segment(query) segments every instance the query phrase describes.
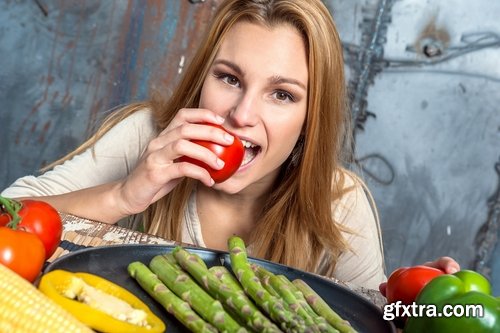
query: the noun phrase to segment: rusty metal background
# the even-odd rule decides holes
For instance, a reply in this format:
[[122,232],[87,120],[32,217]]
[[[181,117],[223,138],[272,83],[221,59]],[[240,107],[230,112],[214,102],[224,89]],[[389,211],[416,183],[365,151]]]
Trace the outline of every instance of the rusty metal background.
[[[356,166],[365,176],[380,210],[388,269],[429,260],[441,255],[450,255],[458,259],[462,266],[479,270],[492,279],[496,295],[500,293],[500,248],[497,244],[500,210],[500,72],[500,27],[497,22],[500,3],[483,0],[472,2],[461,0],[324,0],[335,17],[343,41],[353,117],[356,123]],[[95,123],[114,106],[147,97],[151,87],[167,92],[175,85],[219,2],[215,0],[84,0],[3,0],[0,4],[0,125],[0,189],[22,175],[36,173],[40,167],[72,150],[93,131]]]
[[342,33],[350,76],[349,83],[353,116],[356,121],[356,158],[360,169],[366,177],[380,209],[388,269],[426,261],[442,255],[449,255],[457,259],[463,267],[475,269],[492,279],[496,294],[500,292],[500,262],[494,251],[498,240],[500,175],[498,164],[500,160],[500,94],[500,68],[497,60],[500,53],[500,27],[496,22],[496,13],[500,13],[500,4],[481,0],[473,3],[461,1],[381,0],[360,2],[332,1],[332,8],[342,8],[336,14],[349,22],[339,22],[340,28],[351,27],[351,31]]
[[24,0],[0,2],[0,97],[3,107],[0,113],[0,119],[3,129],[0,133],[1,149],[0,186],[4,186],[21,175],[34,172],[43,165],[67,153],[92,132],[93,126],[105,111],[117,105],[147,97],[149,89],[153,87],[168,90],[176,81],[213,12],[218,1],[211,1],[195,4],[188,1],[136,0],[132,1],[114,0],[107,1],[93,0]]

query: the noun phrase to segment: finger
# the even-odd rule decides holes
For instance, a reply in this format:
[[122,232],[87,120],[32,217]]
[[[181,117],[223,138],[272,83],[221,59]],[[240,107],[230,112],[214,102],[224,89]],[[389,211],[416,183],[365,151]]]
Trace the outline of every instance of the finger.
[[385,297],[386,297],[386,292],[387,284],[385,281],[383,284],[382,282],[379,286],[379,290],[381,294]]
[[[138,169],[142,170],[142,177],[143,181],[142,186],[147,188],[147,184],[156,189],[154,193],[150,198],[158,199],[163,195],[169,192],[168,183],[183,177],[189,177],[200,181],[209,187],[214,185],[214,181],[205,167],[207,167],[217,170],[221,169],[224,165],[224,161],[220,159],[212,152],[206,148],[191,142],[183,140],[184,144],[194,148],[178,148],[184,146],[178,143],[177,154],[167,147],[149,154],[145,154]],[[177,158],[184,155],[192,156],[190,157],[207,165],[200,166],[194,161],[184,161]],[[164,190],[168,192],[157,193],[161,188],[167,186]]]
[[203,124],[195,124],[185,123],[169,131],[164,132],[152,140],[148,145],[148,150],[153,151],[161,149],[166,146],[171,142],[182,139],[191,140],[198,140],[212,142],[220,145],[227,146],[233,143],[234,139],[234,136],[220,128]]
[[[173,143],[171,149],[167,146],[164,150],[168,152],[169,156],[167,156],[169,160],[171,159],[175,161],[175,162],[179,162],[179,158],[184,157],[205,163],[207,165],[213,169],[218,170],[223,169],[225,162],[221,159],[213,152],[209,149],[205,147],[190,141],[180,140]],[[195,161],[186,161],[192,163]]]
[[159,190],[158,191],[155,195],[152,200],[152,204],[153,203],[157,201],[167,194],[171,192],[173,188],[179,184],[181,182],[182,178],[177,178],[169,182]]
[[204,124],[191,124],[187,123],[180,126],[173,130],[175,132],[175,136],[181,138],[192,140],[200,140],[213,142],[222,145],[228,145],[232,144],[234,140],[234,136],[229,133],[223,129],[216,127]]
[[432,267],[443,270],[444,272],[448,274],[452,274],[460,270],[460,266],[453,258],[445,256],[446,257],[441,257],[435,260],[436,261],[430,261],[423,264],[430,267]]
[[178,112],[174,118],[165,130],[170,130],[179,126],[185,123],[202,123],[204,122],[217,124],[221,125],[225,119],[216,113],[212,111],[207,109],[197,108],[185,108],[178,111]]
[[191,163],[185,162],[177,162],[169,166],[167,173],[169,174],[169,178],[174,179],[185,177],[187,177],[198,180],[204,184],[209,187],[214,186],[215,182],[211,177],[207,170],[201,167]]
[[204,163],[210,167],[216,170],[222,169],[224,165],[224,161],[221,159],[213,152],[209,149],[203,146],[185,139],[180,139],[173,142],[169,142],[166,146],[160,147],[161,143],[156,139],[149,143],[146,152],[142,155],[149,170],[153,170],[157,167],[171,164],[176,162],[180,157],[184,156]]

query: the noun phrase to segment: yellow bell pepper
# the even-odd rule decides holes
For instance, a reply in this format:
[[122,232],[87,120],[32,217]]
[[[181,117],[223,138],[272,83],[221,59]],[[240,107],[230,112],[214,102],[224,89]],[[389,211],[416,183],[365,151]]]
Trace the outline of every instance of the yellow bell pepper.
[[[75,316],[78,320],[92,328],[104,333],[160,333],[165,331],[166,326],[140,299],[125,289],[99,276],[87,273],[74,273],[63,270],[54,270],[42,276],[39,286],[39,290]],[[145,319],[135,325],[133,318],[139,315]],[[127,314],[116,309],[120,308],[130,310]],[[85,295],[79,295],[79,290],[85,290]],[[84,299],[77,300],[78,296],[82,296]],[[91,295],[94,299],[90,302]]]

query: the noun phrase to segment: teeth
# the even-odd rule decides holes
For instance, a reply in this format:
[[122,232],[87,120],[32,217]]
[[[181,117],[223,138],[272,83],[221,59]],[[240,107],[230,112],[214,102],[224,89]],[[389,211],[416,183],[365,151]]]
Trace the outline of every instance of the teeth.
[[241,141],[244,147],[247,148],[253,148],[258,146],[248,141],[241,139]]
[[247,164],[255,158],[258,152],[253,148],[255,148],[259,147],[259,146],[248,141],[241,139],[241,141],[245,149],[245,152],[244,157],[242,163],[242,165],[246,165]]
[[245,165],[249,163],[256,155],[255,151],[253,150],[245,150],[245,152],[243,160],[241,165]]

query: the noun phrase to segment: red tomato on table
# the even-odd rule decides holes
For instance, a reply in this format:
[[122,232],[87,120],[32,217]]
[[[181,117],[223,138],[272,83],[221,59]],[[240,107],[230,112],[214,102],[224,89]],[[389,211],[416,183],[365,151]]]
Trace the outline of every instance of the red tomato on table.
[[220,183],[231,177],[239,168],[243,160],[245,150],[243,144],[237,136],[229,132],[220,125],[206,123],[205,125],[213,126],[222,129],[230,134],[235,138],[231,145],[227,146],[220,145],[210,141],[198,140],[191,140],[195,143],[207,148],[216,154],[221,159],[226,163],[223,168],[219,170],[215,170],[206,164],[198,160],[185,156],[181,157],[179,160],[195,164],[204,168],[208,171],[212,178],[216,183]]
[[[22,230],[35,234],[43,243],[45,250],[46,259],[50,258],[60,244],[62,233],[62,221],[56,209],[46,202],[35,200],[26,200],[16,201],[11,199],[1,198],[5,202],[10,203],[10,208],[16,210],[17,213],[21,220],[17,225],[15,229]],[[7,211],[7,213],[2,213],[0,216],[0,226],[6,226],[14,218],[12,213]]]
[[2,264],[9,268],[24,278],[31,282],[35,280],[42,270],[45,259],[45,250],[42,241],[34,234],[20,230],[14,230],[7,227],[0,227],[0,264]]
[[394,271],[388,278],[386,290],[386,296],[388,303],[393,303],[400,300],[403,304],[410,304],[415,301],[416,298],[421,289],[431,280],[436,277],[445,273],[441,270],[429,266],[417,265],[418,266],[406,267],[402,267]]

